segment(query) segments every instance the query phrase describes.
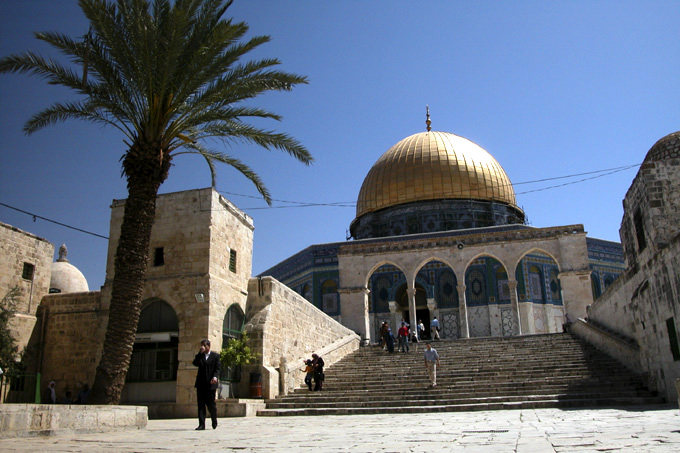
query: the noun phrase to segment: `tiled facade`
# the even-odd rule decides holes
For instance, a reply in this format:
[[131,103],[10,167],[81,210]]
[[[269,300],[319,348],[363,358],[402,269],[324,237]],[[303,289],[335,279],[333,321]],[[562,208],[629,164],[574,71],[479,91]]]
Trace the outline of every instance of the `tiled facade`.
[[[344,278],[338,264],[338,254],[341,249],[351,250],[357,248],[420,250],[421,262],[414,282],[417,318],[421,318],[429,332],[429,321],[436,315],[443,325],[443,335],[448,338],[463,337],[460,307],[459,284],[464,282],[470,336],[504,336],[516,334],[519,330],[518,318],[511,309],[511,285],[516,285],[514,290],[519,304],[527,314],[523,332],[542,333],[561,331],[564,315],[560,269],[574,270],[574,263],[558,263],[552,255],[541,250],[535,239],[563,234],[569,227],[539,229],[521,225],[510,225],[497,227],[420,234],[313,245],[263,273],[274,276],[328,314],[341,320]],[[374,340],[381,323],[388,320],[394,327],[409,311],[406,275],[402,269],[391,262],[387,262],[372,271],[367,281],[369,328]],[[587,267],[580,270],[586,273],[588,268],[598,285],[608,285],[625,270],[622,247],[618,243],[585,237],[585,245],[579,241],[578,248],[586,251]],[[432,257],[429,243],[444,243],[443,249],[460,250],[458,244],[478,255],[463,268],[454,271],[451,265]],[[497,249],[504,249],[518,246],[525,254],[516,265],[499,261]],[[337,283],[337,304],[329,304],[330,295],[325,290],[333,283]],[[596,291],[594,282],[592,294],[583,306],[591,303]]]

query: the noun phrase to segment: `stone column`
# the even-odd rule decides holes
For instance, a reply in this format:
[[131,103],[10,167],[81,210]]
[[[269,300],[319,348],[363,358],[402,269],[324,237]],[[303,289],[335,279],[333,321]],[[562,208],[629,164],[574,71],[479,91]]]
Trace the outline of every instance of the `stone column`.
[[588,268],[587,270],[564,271],[560,272],[558,277],[562,288],[563,300],[565,311],[574,321],[580,318],[586,317],[586,307],[593,303],[592,289],[590,276],[591,272]]
[[459,284],[457,287],[459,299],[459,307],[460,329],[460,334],[461,338],[470,338],[468,319],[467,313],[466,294],[466,285]]
[[513,314],[513,316],[516,322],[517,328],[516,334],[522,335],[522,320],[520,315],[517,290],[518,284],[517,280],[511,280],[509,279],[507,283],[509,288],[510,295],[511,301],[511,307]]
[[390,312],[390,318],[389,325],[392,330],[392,332],[396,337],[398,330],[398,324],[400,320],[398,318],[397,311],[398,305],[396,301],[388,301],[389,308]]
[[408,288],[407,292],[409,299],[409,314],[410,312],[409,320],[410,328],[415,329],[417,325],[416,310],[416,288]]
[[362,339],[366,344],[370,344],[371,339],[371,335],[369,315],[369,306],[368,295],[370,291],[365,287],[355,287],[353,288],[339,288],[338,291],[341,296],[341,315],[343,325],[355,331]]

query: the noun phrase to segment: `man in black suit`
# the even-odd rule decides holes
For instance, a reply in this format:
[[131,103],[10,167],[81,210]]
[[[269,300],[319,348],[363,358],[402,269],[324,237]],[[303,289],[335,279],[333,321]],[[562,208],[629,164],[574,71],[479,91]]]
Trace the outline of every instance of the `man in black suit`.
[[193,365],[198,367],[198,371],[195,383],[195,387],[197,390],[198,413],[199,425],[195,430],[205,430],[206,405],[211,416],[213,429],[217,428],[217,412],[215,400],[216,391],[218,387],[218,380],[221,368],[220,357],[218,353],[210,351],[210,341],[206,339],[201,341],[200,349],[193,362]]

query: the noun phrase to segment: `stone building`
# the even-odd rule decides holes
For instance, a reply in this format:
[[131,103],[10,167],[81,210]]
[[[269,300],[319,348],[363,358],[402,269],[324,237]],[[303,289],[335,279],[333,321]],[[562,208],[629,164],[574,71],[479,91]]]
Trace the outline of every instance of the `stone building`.
[[[161,195],[157,199],[156,216],[150,242],[150,256],[137,335],[121,402],[148,405],[152,417],[172,417],[195,416],[196,404],[194,384],[197,370],[192,364],[201,339],[210,338],[213,350],[219,351],[227,338],[239,336],[244,329],[250,331],[252,342],[260,358],[250,367],[243,370],[245,379],[231,383],[235,376],[224,373],[225,385],[234,385],[226,394],[248,395],[248,371],[262,377],[263,396],[273,397],[301,382],[299,362],[313,352],[323,353],[328,364],[332,363],[359,346],[359,337],[277,282],[270,279],[252,279],[253,220],[211,188]],[[3,224],[1,247],[14,254],[2,277],[20,275],[27,262],[34,273],[19,280],[26,294],[33,284],[35,305],[29,306],[30,299],[22,296],[21,309],[31,321],[18,329],[23,345],[30,343],[37,351],[34,370],[42,375],[43,382],[56,380],[58,396],[70,391],[75,396],[85,384],[92,385],[105,335],[114,269],[113,265],[126,200],[114,200],[112,204],[106,280],[100,291],[90,291],[80,272],[67,261],[65,244],[60,248],[58,261],[49,266],[54,249],[49,242]],[[305,342],[288,333],[305,331]],[[221,405],[221,414],[226,415],[229,410],[244,411]]]
[[435,316],[441,323],[444,338],[459,338],[560,332],[567,313],[574,319],[585,315],[585,308],[624,270],[623,251],[620,244],[587,237],[582,225],[535,228],[525,225],[525,213],[517,206],[512,183],[499,163],[486,151],[471,141],[450,133],[432,131],[428,117],[426,132],[414,134],[398,142],[378,159],[365,178],[357,199],[356,217],[350,225],[351,241],[313,245],[264,272],[289,286],[322,310],[357,332],[367,341],[375,340],[381,323],[386,320],[394,329],[403,318],[413,325],[421,319],[429,336],[430,322]]
[[46,294],[50,286],[51,266],[55,247],[48,241],[30,233],[0,222],[0,281],[0,299],[4,298],[14,290],[18,291],[15,298],[16,306],[16,311],[10,322],[10,330],[21,352],[28,343],[36,322],[36,313],[42,296]]
[[[623,245],[588,237],[581,224],[540,228],[525,225],[525,212],[517,206],[511,182],[498,162],[479,146],[453,134],[429,131],[405,138],[387,151],[369,172],[358,197],[357,216],[349,227],[354,240],[312,245],[255,278],[251,278],[253,220],[211,188],[159,195],[150,246],[150,258],[141,317],[122,402],[149,405],[151,416],[195,416],[193,357],[200,339],[209,338],[217,351],[227,339],[248,330],[260,360],[242,371],[261,375],[263,396],[271,398],[301,383],[300,360],[314,352],[321,353],[329,365],[358,347],[360,340],[373,341],[380,323],[423,320],[427,330],[435,315],[441,322],[445,339],[561,332],[566,313],[576,320],[573,331],[619,358],[631,368],[647,370],[651,383],[671,400],[676,396],[673,381],[680,375],[678,251],[680,158],[678,132],[661,139],[649,152],[624,201],[624,216],[620,231]],[[6,292],[17,285],[21,291],[19,311],[13,322],[22,346],[32,342],[40,352],[36,368],[46,380],[57,380],[59,392],[76,391],[93,380],[107,321],[114,261],[125,200],[115,200],[112,204],[106,281],[100,291],[91,291],[67,261],[65,246],[56,263],[51,263],[55,246],[42,239],[0,223],[0,250],[11,259],[0,262],[0,287]],[[248,378],[232,384],[238,394],[248,391]]]
[[590,306],[587,319],[574,325],[577,333],[619,359],[635,370],[642,370],[648,374],[650,386],[656,389],[670,401],[677,400],[676,380],[680,377],[680,343],[677,338],[680,327],[680,131],[660,139],[649,151],[623,201],[624,211],[620,232],[627,266],[625,272]]

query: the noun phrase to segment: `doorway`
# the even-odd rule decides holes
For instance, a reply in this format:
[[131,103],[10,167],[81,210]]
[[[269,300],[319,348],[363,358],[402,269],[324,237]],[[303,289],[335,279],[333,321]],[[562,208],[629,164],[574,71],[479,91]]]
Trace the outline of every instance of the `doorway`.
[[[423,324],[425,329],[422,335],[421,340],[427,340],[431,339],[430,332],[430,311],[426,308],[420,309],[416,308],[416,323],[419,319]],[[410,320],[410,313],[407,309],[403,313],[404,319]],[[417,326],[411,326],[411,331],[414,332],[417,330]]]

